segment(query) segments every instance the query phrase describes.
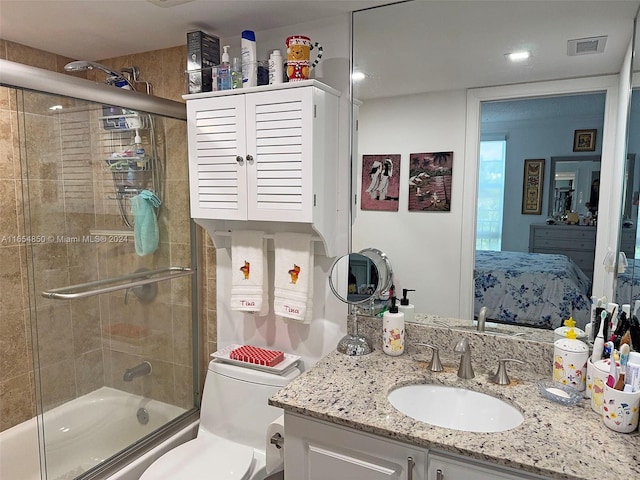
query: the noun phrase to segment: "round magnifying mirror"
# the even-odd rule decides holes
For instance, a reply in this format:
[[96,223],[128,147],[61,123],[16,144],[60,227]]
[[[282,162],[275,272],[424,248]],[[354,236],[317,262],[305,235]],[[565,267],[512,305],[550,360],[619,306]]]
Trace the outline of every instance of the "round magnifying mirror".
[[391,287],[393,282],[393,274],[390,262],[384,252],[374,248],[367,248],[360,251],[359,254],[363,255],[370,259],[377,271],[376,293],[379,295],[385,295]]
[[354,305],[364,303],[368,301],[376,295],[378,291],[379,275],[378,270],[374,262],[368,257],[359,253],[351,253],[340,258],[335,262],[331,270],[329,279],[330,287],[337,298],[349,304]]
[[[330,287],[336,297],[352,306],[351,307],[371,301],[371,309],[369,313],[373,315],[373,303],[382,296],[381,293],[388,291],[392,283],[392,271],[388,259],[384,253],[376,249],[369,248],[363,250],[359,253],[352,253],[339,258],[332,267],[329,277]],[[371,345],[366,338],[358,334],[357,319],[357,309],[353,307],[354,321],[354,334],[347,334],[338,342],[337,351],[351,356],[366,355],[372,351]]]

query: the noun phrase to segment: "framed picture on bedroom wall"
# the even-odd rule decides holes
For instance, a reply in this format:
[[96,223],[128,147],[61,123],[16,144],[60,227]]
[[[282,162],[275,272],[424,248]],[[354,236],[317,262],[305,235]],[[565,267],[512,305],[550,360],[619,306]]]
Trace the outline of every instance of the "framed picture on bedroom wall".
[[399,190],[400,164],[401,154],[380,154],[378,155],[363,155],[362,160],[362,173],[361,206],[361,210],[390,211],[398,211],[399,201]]
[[574,137],[573,152],[584,152],[595,151],[596,145],[596,137],[597,129],[588,129],[586,130],[575,130]]
[[544,180],[544,175],[545,159],[524,159],[524,166],[523,192],[522,209],[522,214],[540,215],[542,212],[542,200]]

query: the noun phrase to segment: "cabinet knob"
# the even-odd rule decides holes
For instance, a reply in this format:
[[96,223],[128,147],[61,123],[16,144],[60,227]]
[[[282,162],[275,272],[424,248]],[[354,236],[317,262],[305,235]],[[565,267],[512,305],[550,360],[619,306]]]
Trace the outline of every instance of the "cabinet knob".
[[248,162],[253,162],[254,159],[252,155],[248,155],[247,154],[246,159]]
[[437,469],[436,472],[436,480],[444,480],[444,475],[442,470],[441,469]]
[[236,156],[236,159],[237,163],[242,163],[244,160],[245,159],[241,156]]

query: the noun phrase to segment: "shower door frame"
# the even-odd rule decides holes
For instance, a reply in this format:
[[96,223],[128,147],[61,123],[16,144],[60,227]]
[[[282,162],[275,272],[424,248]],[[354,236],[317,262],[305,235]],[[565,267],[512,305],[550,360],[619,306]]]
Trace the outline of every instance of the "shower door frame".
[[[119,88],[6,60],[0,59],[0,85],[6,87],[34,91],[38,93],[58,95],[101,104],[112,105],[179,120],[187,122],[186,104]],[[143,453],[151,449],[165,439],[199,418],[201,372],[200,351],[200,339],[201,335],[199,321],[200,302],[197,271],[199,244],[195,223],[191,219],[190,223],[192,284],[191,291],[192,363],[193,375],[192,383],[194,407],[166,424],[153,433],[131,445],[128,449],[112,457],[81,475],[82,480],[106,478]],[[38,433],[41,461],[41,472],[46,475],[46,466],[44,460],[44,426],[38,421]],[[190,274],[183,270],[183,275]],[[36,347],[33,354],[37,355]]]

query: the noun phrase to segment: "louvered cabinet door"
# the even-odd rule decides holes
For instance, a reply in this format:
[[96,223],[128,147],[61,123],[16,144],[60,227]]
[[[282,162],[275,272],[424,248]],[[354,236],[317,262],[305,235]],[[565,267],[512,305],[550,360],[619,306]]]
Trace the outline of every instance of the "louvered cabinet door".
[[247,168],[245,126],[245,102],[243,94],[225,97],[204,98],[187,102],[188,122],[189,161],[192,217],[229,220],[247,220]]
[[255,93],[246,96],[246,106],[247,158],[252,160],[247,160],[247,198],[248,218],[254,220],[298,222],[311,222],[313,211],[313,124],[314,118],[313,87]]

